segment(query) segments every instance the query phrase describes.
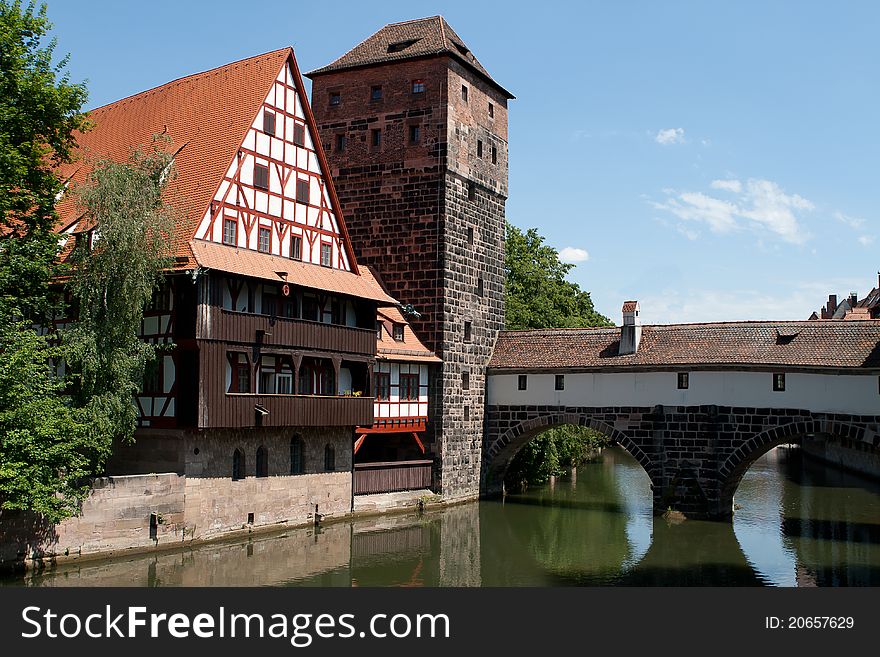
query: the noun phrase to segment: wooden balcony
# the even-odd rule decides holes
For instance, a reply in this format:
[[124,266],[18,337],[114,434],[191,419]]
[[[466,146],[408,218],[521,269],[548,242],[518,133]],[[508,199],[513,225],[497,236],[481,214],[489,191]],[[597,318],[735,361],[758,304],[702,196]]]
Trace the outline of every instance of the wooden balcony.
[[[365,397],[286,395],[222,393],[211,399],[201,410],[200,428],[236,427],[341,426],[371,425],[373,419],[373,397]],[[257,407],[269,412],[264,415]]]
[[409,461],[361,463],[354,463],[353,490],[354,495],[425,489],[430,489],[432,482],[432,460],[413,460]]
[[376,330],[336,325],[297,319],[292,319],[231,311],[213,307],[207,320],[200,322],[197,339],[214,340],[232,343],[252,345],[258,342],[267,347],[275,346],[290,349],[305,349],[319,351],[374,356],[376,349]]

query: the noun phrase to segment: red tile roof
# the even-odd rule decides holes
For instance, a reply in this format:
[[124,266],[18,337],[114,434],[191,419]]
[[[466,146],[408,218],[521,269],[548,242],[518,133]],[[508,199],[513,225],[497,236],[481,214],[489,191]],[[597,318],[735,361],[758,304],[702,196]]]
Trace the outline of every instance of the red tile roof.
[[[389,307],[378,310],[377,320],[383,323],[382,336],[377,342],[377,359],[407,362],[424,362],[439,363],[443,361],[426,347],[418,338],[400,311],[397,307]],[[390,331],[393,323],[404,324],[404,341],[395,341]]]
[[[59,169],[59,175],[77,185],[86,182],[96,159],[125,161],[133,148],[149,148],[154,135],[165,134],[172,140],[167,149],[175,153],[175,177],[168,185],[165,198],[183,214],[175,233],[175,252],[178,269],[190,268],[194,265],[189,244],[222,179],[283,65],[290,60],[302,99],[306,101],[292,49],[287,47],[179,79],[92,110],[88,115],[94,127],[77,137],[80,159]],[[58,206],[60,217],[59,230],[68,227],[81,217],[72,194],[65,194]],[[346,227],[331,184],[329,191],[353,267],[357,270]],[[308,104],[304,103],[305,114],[313,133],[317,134]],[[317,156],[323,160],[323,152],[316,139]],[[326,164],[322,161],[323,171],[328,172]]]
[[623,303],[622,312],[633,312],[637,309],[638,303],[637,301],[627,301]]
[[[291,284],[317,290],[322,290],[376,301],[381,305],[397,305],[397,301],[385,292],[367,267],[362,267],[359,274],[333,268],[292,260],[288,258],[200,240],[194,240],[189,244],[194,257],[200,267],[262,279],[278,283],[287,282]],[[286,278],[279,275],[279,271],[286,274]]]
[[811,368],[880,368],[880,320],[842,322],[754,322],[644,326],[640,345],[636,354],[618,355],[620,328],[564,329],[501,332],[488,368],[497,370],[572,368],[576,369],[677,367],[681,366],[760,367],[781,366]]
[[510,98],[514,97],[496,82],[442,16],[424,18],[386,25],[375,33],[330,64],[307,73],[307,78],[337,71],[421,57],[441,55],[450,55],[473,70]]

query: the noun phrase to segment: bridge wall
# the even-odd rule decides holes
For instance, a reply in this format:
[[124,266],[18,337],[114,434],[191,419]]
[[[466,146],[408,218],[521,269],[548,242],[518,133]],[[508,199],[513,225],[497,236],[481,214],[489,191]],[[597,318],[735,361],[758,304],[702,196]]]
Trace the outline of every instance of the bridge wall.
[[533,404],[491,404],[487,406],[481,487],[484,496],[502,492],[504,475],[511,460],[528,441],[547,429],[564,424],[587,426],[606,434],[629,451],[645,469],[650,478],[655,513],[672,508],[690,517],[730,518],[733,511],[733,496],[743,475],[754,460],[774,446],[797,441],[804,436],[817,436],[824,440],[851,441],[874,453],[880,451],[880,414],[862,415],[835,413],[818,413],[807,409],[744,407],[707,405],[689,406],[576,406]]
[[688,389],[678,389],[678,371],[665,372],[565,373],[564,390],[555,390],[555,373],[527,373],[527,390],[518,390],[518,374],[492,374],[487,379],[487,405],[615,406],[652,407],[656,405],[675,406],[719,405],[760,408],[798,408],[822,413],[877,414],[880,409],[880,383],[877,374],[846,375],[797,372],[786,372],[785,391],[773,391],[773,372],[735,371],[690,371]]

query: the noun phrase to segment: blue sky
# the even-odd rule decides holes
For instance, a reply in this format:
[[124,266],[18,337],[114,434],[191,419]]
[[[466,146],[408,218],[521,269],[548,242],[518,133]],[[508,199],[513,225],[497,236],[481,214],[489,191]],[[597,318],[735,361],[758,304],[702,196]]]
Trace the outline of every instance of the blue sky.
[[519,7],[503,2],[260,2],[48,0],[60,52],[69,52],[71,78],[88,81],[91,108],[186,75],[291,44],[304,72],[331,61],[384,24],[442,13],[498,82],[518,97],[510,105],[510,194],[507,218],[521,228],[535,227],[576,266],[570,277],[591,293],[598,309],[617,322],[624,299],[640,299],[645,323],[758,319],[804,319],[831,294],[865,293],[876,285],[880,259],[880,132],[876,118],[880,97],[880,3],[862,2],[549,2]]

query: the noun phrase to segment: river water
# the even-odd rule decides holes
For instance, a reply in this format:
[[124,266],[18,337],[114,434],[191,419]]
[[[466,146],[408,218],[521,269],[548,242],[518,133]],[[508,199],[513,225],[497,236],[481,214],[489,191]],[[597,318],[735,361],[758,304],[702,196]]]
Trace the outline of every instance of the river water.
[[737,491],[734,523],[693,521],[673,523],[652,515],[648,477],[635,460],[620,448],[606,449],[596,461],[580,466],[574,475],[501,500],[465,504],[434,512],[349,521],[189,549],[62,567],[44,574],[19,576],[1,583],[43,586],[100,585],[128,586],[281,585],[310,586],[417,586],[722,585],[819,586],[880,585],[880,483],[832,469],[802,456],[798,447],[781,447],[767,453],[752,466]]

